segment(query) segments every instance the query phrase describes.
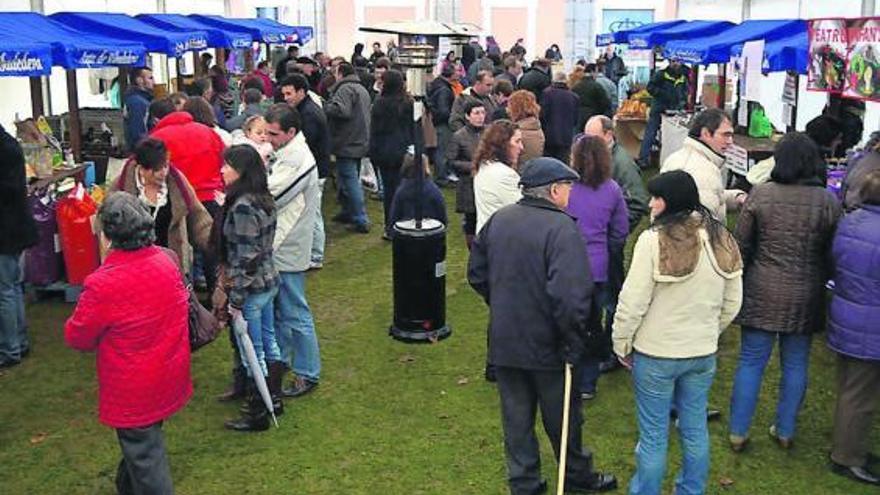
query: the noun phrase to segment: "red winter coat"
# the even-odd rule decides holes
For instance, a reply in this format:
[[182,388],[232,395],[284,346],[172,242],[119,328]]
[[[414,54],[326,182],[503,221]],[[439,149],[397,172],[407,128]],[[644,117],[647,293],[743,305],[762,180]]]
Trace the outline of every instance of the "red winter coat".
[[188,337],[188,293],[175,262],[160,248],[153,246],[133,251],[112,250],[100,268],[85,279],[84,288],[73,315],[65,323],[65,338],[68,346],[81,351],[97,351],[96,360],[99,389],[99,420],[113,428],[131,428],[147,426],[167,418],[183,407],[191,397],[193,389],[190,373],[190,349]]
[[172,164],[185,175],[194,189],[199,200],[203,202],[215,200],[215,192],[223,190],[222,176],[220,171],[223,161],[224,144],[214,130],[202,124],[194,122],[193,118],[188,112],[173,112],[160,120],[150,133],[150,136],[162,140],[168,148]]

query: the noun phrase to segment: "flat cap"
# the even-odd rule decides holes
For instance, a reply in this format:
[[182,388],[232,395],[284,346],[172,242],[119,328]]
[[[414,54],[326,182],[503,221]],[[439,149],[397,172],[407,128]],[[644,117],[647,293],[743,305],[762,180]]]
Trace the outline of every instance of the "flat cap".
[[557,182],[569,181],[571,182],[579,180],[579,174],[559,160],[554,158],[546,157],[540,157],[527,161],[523,168],[519,184],[525,188],[530,188],[537,187]]

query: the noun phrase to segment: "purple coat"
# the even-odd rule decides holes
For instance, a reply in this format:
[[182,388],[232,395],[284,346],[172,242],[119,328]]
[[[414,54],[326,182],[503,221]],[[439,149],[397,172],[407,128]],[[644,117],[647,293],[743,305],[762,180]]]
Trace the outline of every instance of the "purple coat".
[[581,183],[575,183],[572,189],[567,210],[569,214],[576,218],[577,225],[585,240],[592,276],[594,282],[606,282],[608,277],[609,245],[624,243],[629,232],[628,212],[622,191],[614,180],[608,179],[595,189]]
[[834,351],[855,358],[867,360],[880,360],[880,284],[880,205],[863,205],[861,209],[846,216],[840,221],[833,243],[834,274],[835,288],[830,310],[828,344]]

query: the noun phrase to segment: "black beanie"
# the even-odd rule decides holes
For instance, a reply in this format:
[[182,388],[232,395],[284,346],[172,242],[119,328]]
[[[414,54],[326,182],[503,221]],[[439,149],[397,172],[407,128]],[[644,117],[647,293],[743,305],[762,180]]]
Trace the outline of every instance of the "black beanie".
[[690,212],[696,210],[701,204],[697,187],[693,177],[687,172],[680,170],[675,170],[655,176],[647,185],[648,192],[655,197],[662,198],[666,204],[666,208],[662,215],[673,214],[681,212]]

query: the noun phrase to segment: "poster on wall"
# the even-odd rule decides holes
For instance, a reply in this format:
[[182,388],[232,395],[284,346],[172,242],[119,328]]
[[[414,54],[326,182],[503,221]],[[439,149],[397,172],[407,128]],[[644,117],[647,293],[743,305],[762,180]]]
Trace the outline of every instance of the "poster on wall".
[[808,22],[809,42],[809,60],[807,90],[840,93],[844,91],[845,83],[846,56],[848,50],[847,19],[813,19]]
[[849,47],[847,59],[846,80],[846,88],[844,96],[880,101],[880,17],[853,19],[848,21],[848,35]]

